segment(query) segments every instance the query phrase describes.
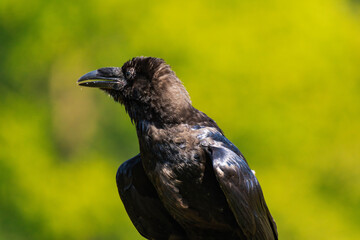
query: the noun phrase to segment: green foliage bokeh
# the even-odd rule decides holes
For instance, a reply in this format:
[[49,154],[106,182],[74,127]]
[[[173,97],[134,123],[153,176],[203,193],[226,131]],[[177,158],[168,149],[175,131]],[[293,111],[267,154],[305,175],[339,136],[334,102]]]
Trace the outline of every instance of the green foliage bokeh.
[[77,87],[76,80],[85,73],[104,66],[119,66],[134,56],[152,56],[164,58],[185,84],[196,107],[215,119],[228,138],[235,143],[247,158],[251,167],[255,169],[271,211],[278,225],[280,239],[360,239],[360,229],[360,15],[358,2],[341,0],[297,1],[276,0],[210,1],[118,1],[112,0],[94,1],[47,1],[1,0],[0,6],[0,239],[141,239],[126,214],[118,196],[115,181],[115,173],[120,163],[138,153],[135,131],[122,107],[97,90]]

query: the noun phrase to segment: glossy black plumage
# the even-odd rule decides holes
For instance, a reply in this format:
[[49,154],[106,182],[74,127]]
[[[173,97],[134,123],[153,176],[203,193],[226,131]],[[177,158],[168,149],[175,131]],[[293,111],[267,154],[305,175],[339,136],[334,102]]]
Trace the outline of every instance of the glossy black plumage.
[[181,82],[167,64],[162,59],[141,57],[130,60],[120,68],[103,68],[84,75],[78,82],[81,86],[97,87],[103,89],[124,106],[135,125],[139,141],[140,154],[120,165],[116,177],[119,193],[129,216],[136,228],[147,239],[243,239],[277,239],[276,225],[266,205],[261,188],[253,172],[240,152],[223,134],[221,130],[211,118],[193,107],[187,92]]
[[140,155],[138,155],[123,163],[119,168],[116,177],[119,194],[130,217],[134,225],[141,235],[145,237],[150,237],[156,239],[169,239],[171,235],[173,239],[181,239],[181,237],[186,235],[180,226],[170,215],[163,206],[158,197],[155,189],[146,176],[142,165]]

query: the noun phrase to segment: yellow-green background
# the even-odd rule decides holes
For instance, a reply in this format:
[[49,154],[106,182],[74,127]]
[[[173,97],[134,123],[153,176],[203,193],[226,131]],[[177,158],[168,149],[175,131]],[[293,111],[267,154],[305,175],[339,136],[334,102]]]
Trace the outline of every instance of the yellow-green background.
[[132,57],[140,55],[162,57],[169,63],[188,89],[195,106],[215,119],[230,140],[236,144],[256,171],[271,211],[277,223],[280,239],[360,239],[360,19],[359,0],[313,0],[291,1],[286,0],[200,1],[120,1],[116,0],[50,1],[0,0],[0,239],[10,240],[75,239],[99,240],[104,239],[141,239],[129,220],[117,194],[115,174],[120,163],[138,153],[135,131],[123,109],[99,90],[77,87],[76,80],[85,73],[104,66],[119,66]]

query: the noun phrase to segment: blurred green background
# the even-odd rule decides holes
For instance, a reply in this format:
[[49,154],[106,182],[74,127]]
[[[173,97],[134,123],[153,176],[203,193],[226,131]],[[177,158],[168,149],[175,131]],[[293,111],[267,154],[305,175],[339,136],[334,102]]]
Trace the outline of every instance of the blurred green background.
[[124,161],[138,153],[136,134],[124,109],[98,90],[77,87],[76,80],[88,71],[107,66],[119,66],[134,56],[152,56],[164,58],[182,80],[190,93],[194,106],[214,118],[230,140],[234,142],[244,154],[260,180],[270,209],[277,223],[280,239],[360,239],[360,3],[354,0],[292,1],[283,0],[203,1],[118,1],[114,0],[62,1],[49,1],[1,0],[0,6],[0,239],[20,240],[25,239],[141,239],[128,218],[118,196],[115,181],[116,168]]

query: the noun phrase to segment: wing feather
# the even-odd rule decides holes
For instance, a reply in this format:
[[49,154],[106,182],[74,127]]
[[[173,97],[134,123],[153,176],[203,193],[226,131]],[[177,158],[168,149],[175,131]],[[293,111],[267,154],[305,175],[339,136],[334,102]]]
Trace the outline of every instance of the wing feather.
[[140,234],[146,238],[151,239],[169,239],[170,237],[178,239],[183,239],[185,233],[177,222],[169,214],[162,204],[155,189],[149,180],[144,171],[139,154],[123,163],[119,168],[117,172],[116,179],[118,189],[120,197],[131,220]]
[[267,207],[261,188],[257,179],[242,156],[237,154],[228,148],[221,145],[219,146],[210,146],[213,167],[216,177],[232,211],[239,225],[245,236],[249,239],[263,240],[266,239],[278,239],[277,234],[276,225]]

